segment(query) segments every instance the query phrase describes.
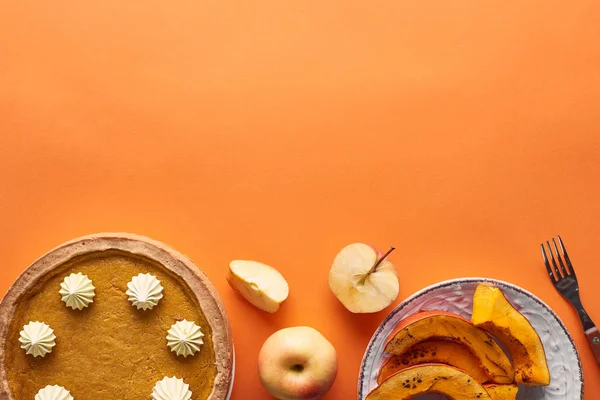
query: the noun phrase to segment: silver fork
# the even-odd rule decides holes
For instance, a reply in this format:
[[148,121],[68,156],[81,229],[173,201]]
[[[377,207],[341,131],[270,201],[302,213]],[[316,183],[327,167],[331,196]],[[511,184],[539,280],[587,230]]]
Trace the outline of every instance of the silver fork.
[[[559,293],[567,300],[571,303],[578,313],[586,336],[594,354],[598,365],[600,365],[600,335],[599,330],[593,322],[585,310],[582,304],[579,293],[579,287],[576,275],[561,237],[558,235],[559,246],[554,238],[551,239],[552,245],[550,241],[546,241],[546,246],[541,242],[542,256],[551,281]],[[551,263],[550,264],[546,251],[546,247],[550,256]]]

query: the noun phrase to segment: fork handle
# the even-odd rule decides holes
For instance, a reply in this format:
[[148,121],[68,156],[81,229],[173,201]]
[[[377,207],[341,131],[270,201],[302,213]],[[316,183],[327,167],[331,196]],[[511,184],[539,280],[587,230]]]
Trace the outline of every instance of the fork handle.
[[600,332],[598,328],[594,326],[593,328],[589,329],[585,332],[588,341],[590,345],[595,356],[597,362],[600,367]]

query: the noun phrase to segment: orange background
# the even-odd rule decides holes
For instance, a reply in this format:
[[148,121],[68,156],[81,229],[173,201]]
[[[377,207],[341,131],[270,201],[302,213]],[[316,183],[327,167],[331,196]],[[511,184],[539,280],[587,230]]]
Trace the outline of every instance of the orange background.
[[[268,398],[256,375],[256,358],[263,341],[277,329],[302,323],[317,328],[337,347],[340,373],[327,399],[355,399],[359,365],[368,340],[389,309],[374,315],[351,315],[331,294],[326,279],[334,256],[344,245],[357,241],[400,248],[391,257],[402,279],[399,301],[427,285],[455,277],[484,276],[506,280],[530,290],[554,307],[573,333],[584,362],[587,399],[600,399],[600,372],[585,341],[576,314],[551,286],[540,258],[539,241],[562,233],[580,278],[582,297],[592,316],[600,324],[600,302],[594,296],[600,281],[600,134],[600,4],[596,1],[334,1],[264,1],[260,2],[121,0],[91,2],[20,0],[0,4],[0,297],[33,260],[64,240],[98,231],[129,231],[161,240],[188,254],[204,269],[221,293],[231,319],[237,351],[237,373],[233,399]],[[257,311],[234,294],[223,277],[232,258],[257,259],[279,268],[291,284],[290,298],[275,316]]]

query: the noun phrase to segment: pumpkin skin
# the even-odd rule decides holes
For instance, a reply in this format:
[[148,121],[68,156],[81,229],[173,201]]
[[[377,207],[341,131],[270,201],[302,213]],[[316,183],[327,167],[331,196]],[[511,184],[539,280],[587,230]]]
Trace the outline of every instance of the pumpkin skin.
[[422,394],[431,393],[441,394],[453,400],[491,400],[490,396],[481,384],[465,372],[453,367],[442,364],[424,364],[405,369],[391,376],[367,395],[366,400],[407,400]]
[[474,294],[472,321],[475,325],[489,332],[498,338],[507,348],[511,355],[515,371],[515,381],[530,386],[545,386],[550,384],[550,376],[545,353],[543,345],[537,333],[528,320],[510,304],[500,289],[484,285],[479,285]]
[[481,366],[491,382],[507,384],[514,382],[514,370],[507,356],[491,336],[483,330],[476,327],[469,321],[457,315],[451,313],[438,311],[425,311],[410,316],[400,322],[395,332],[391,335],[385,348],[386,353],[400,355],[416,344],[433,339],[441,339],[453,340],[467,347],[472,354],[477,357]]
[[499,384],[485,384],[484,387],[488,393],[492,400],[515,400],[518,392],[518,385],[516,384],[503,385]]
[[438,340],[434,341],[429,341],[420,343],[412,347],[403,354],[390,357],[381,368],[377,379],[379,384],[392,375],[404,369],[417,365],[424,364],[439,363],[449,365],[465,371],[481,384],[487,382],[489,378],[481,366],[478,358],[474,355],[463,345],[453,341]]

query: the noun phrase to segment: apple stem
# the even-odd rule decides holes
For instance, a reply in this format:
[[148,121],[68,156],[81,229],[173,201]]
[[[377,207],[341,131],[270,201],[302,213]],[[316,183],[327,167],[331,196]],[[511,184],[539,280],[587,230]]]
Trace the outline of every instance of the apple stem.
[[384,254],[379,258],[371,269],[368,274],[369,275],[376,271],[377,267],[384,261],[389,254],[395,250],[395,247],[391,246],[391,248]]

